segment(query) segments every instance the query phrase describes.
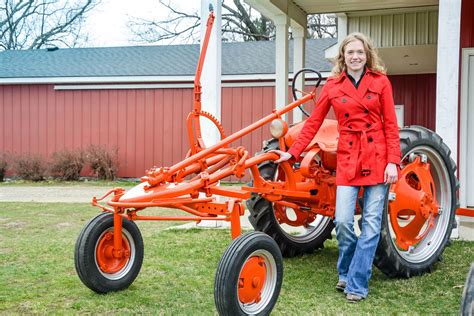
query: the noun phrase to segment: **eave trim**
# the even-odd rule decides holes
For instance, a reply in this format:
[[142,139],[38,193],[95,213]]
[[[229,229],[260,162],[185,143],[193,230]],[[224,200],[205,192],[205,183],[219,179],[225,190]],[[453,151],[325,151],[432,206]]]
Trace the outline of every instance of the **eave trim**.
[[[13,78],[0,78],[0,84],[4,85],[9,84],[69,84],[108,83],[165,83],[169,84],[176,83],[190,83],[194,82],[194,76],[117,76],[115,77],[35,77]],[[275,81],[275,74],[252,74],[250,75],[222,75],[222,82],[245,81]],[[321,72],[323,78],[327,78],[330,74],[330,72]],[[305,77],[310,79],[315,76],[309,75]],[[288,79],[292,79],[292,75]]]

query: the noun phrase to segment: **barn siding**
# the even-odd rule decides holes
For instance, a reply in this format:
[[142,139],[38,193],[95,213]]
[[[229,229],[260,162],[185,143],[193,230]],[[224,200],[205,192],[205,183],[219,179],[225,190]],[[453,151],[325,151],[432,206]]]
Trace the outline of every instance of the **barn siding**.
[[435,130],[436,114],[435,105],[436,107],[436,74],[422,74],[420,75],[397,75],[389,76],[393,88],[394,102],[398,105],[404,105],[404,122],[406,126],[416,124]]
[[474,1],[464,0],[462,3],[461,11],[460,44],[460,48],[474,47]]
[[[153,165],[169,165],[182,159],[187,149],[184,140],[184,120],[192,105],[192,89],[140,90],[54,90],[54,85],[2,85],[0,89],[0,150],[16,154],[27,153],[38,153],[44,156],[50,156],[53,152],[68,148],[85,148],[91,144],[114,147],[118,149],[120,168],[119,177],[138,177],[144,174],[144,170]],[[161,120],[165,113],[168,114],[165,120]],[[167,143],[169,147],[163,148]]]
[[[154,165],[161,166],[170,166],[182,160],[188,149],[185,121],[187,115],[192,109],[193,92],[191,88],[163,89],[106,90],[54,90],[54,85],[0,85],[0,150],[18,154],[27,152],[38,153],[46,157],[57,151],[67,148],[86,148],[91,144],[99,144],[117,148],[119,157],[119,177],[141,177],[146,169]],[[275,102],[274,87],[224,87],[222,91],[222,124],[228,135],[271,113]],[[435,74],[421,75],[390,76],[394,90],[395,104],[405,104],[405,125],[418,124],[434,129],[435,115]],[[231,144],[234,146],[244,146],[252,155],[261,149],[262,141],[271,137],[267,125]]]
[[[271,113],[275,103],[274,87],[231,87],[222,89],[222,124],[227,135],[234,133],[263,117]],[[244,146],[252,155],[262,149],[262,140],[270,138],[268,124],[245,136],[231,144],[233,147]],[[234,177],[230,177],[230,181],[239,180]],[[243,180],[249,180],[248,175]]]

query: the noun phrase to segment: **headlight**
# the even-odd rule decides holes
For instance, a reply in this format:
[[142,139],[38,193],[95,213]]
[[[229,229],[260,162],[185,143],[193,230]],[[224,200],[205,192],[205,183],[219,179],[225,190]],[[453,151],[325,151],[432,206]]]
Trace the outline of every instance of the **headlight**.
[[275,119],[271,122],[270,127],[270,132],[273,137],[277,139],[278,139],[284,136],[288,130],[288,126],[286,122],[284,120],[280,119]]

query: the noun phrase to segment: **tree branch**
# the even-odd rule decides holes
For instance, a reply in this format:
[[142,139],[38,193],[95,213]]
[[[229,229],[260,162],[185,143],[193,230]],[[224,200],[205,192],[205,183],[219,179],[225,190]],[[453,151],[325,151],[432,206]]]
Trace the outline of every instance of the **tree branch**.
[[[150,43],[164,41],[173,41],[177,39],[181,39],[187,41],[190,39],[194,40],[198,38],[197,33],[200,23],[200,15],[196,12],[189,12],[178,9],[171,0],[159,0],[158,3],[161,8],[168,11],[168,18],[158,21],[135,18],[129,22],[129,26],[136,37],[135,41]],[[248,41],[269,40],[275,37],[275,28],[271,21],[261,15],[241,0],[221,0],[222,10],[222,28],[223,40],[241,40]],[[336,33],[335,18],[328,18],[327,15],[313,15],[308,18],[308,33],[310,37],[334,37]]]
[[56,43],[61,45],[68,46],[75,45],[80,37],[82,36],[81,27],[87,13],[97,5],[100,0],[4,0],[5,6],[0,6],[0,49],[11,49],[40,48],[47,44],[52,44]]

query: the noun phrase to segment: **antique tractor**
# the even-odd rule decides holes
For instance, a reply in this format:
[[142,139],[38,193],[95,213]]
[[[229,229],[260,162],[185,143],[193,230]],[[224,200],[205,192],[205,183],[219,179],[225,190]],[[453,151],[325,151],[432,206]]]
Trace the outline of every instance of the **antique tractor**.
[[[288,150],[303,124],[294,125],[289,131],[286,123],[281,119],[282,115],[307,102],[316,100],[316,88],[321,82],[320,74],[313,90],[296,99],[297,90],[293,87],[295,101],[228,137],[218,120],[208,113],[201,110],[201,91],[200,78],[214,17],[211,9],[208,20],[206,34],[195,77],[194,108],[187,117],[188,136],[190,149],[184,160],[170,167],[153,168],[141,179],[142,183],[126,192],[120,188],[112,189],[99,199],[93,198],[92,203],[103,211],[85,226],[78,237],[75,249],[75,268],[82,282],[92,290],[101,293],[125,289],[135,280],[141,268],[144,252],[142,237],[135,221],[142,220],[171,220],[194,221],[213,220],[230,221],[233,240],[220,261],[215,276],[215,302],[218,312],[225,315],[268,314],[276,303],[282,283],[283,271],[282,255],[289,257],[311,252],[322,247],[325,240],[331,237],[335,207],[335,178],[338,131],[336,121],[327,119],[316,136],[296,163],[272,163],[280,157],[268,151],[273,149]],[[437,134],[419,125],[400,129],[402,159],[400,180],[391,186],[386,198],[382,232],[374,264],[388,276],[408,277],[431,271],[447,244],[453,227],[457,201],[458,184],[455,175],[456,165],[450,157],[450,151]],[[230,148],[231,143],[268,123],[274,138],[266,142],[263,151],[252,157],[244,147]],[[201,135],[200,118],[211,120],[221,133],[221,140],[207,149]],[[242,177],[248,169],[253,179],[250,186],[237,189],[217,185],[220,180],[230,176]],[[177,208],[193,216],[141,216],[145,209],[157,207]],[[247,200],[251,223],[257,231],[241,235],[240,216],[244,214],[243,200]],[[229,198],[224,202],[216,200],[216,195]],[[107,206],[98,202],[108,197]],[[317,72],[305,69],[294,76],[307,72]],[[357,212],[362,213],[363,205],[358,205]]]

